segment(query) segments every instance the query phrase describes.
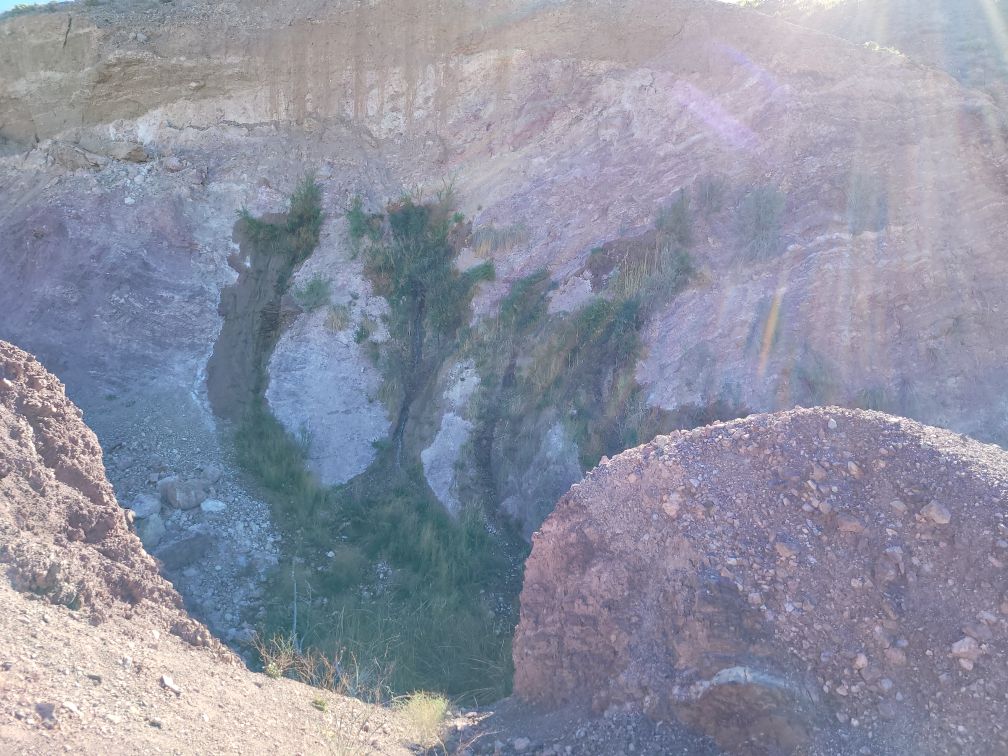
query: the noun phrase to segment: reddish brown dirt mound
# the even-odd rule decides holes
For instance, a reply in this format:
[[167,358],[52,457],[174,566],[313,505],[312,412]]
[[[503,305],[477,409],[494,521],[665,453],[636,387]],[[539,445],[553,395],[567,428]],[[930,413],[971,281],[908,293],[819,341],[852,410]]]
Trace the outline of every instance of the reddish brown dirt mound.
[[132,531],[106,480],[99,445],[59,382],[29,355],[0,340],[0,753],[29,755],[54,753],[141,754],[410,753],[411,723],[394,712],[283,679],[272,680],[249,672],[201,625],[184,614],[178,593],[164,580]]
[[92,431],[84,424],[80,410],[66,397],[63,385],[29,354],[0,341],[0,563],[15,590],[42,595],[50,601],[85,613],[95,623],[114,615],[142,615],[193,644],[212,646],[224,656],[231,656],[203,627],[184,613],[179,595],[159,574],[153,559],[144,552],[138,538],[133,534],[105,476],[100,446]]
[[597,711],[629,705],[660,719],[675,716],[715,737],[721,746],[740,752],[1007,753],[1008,551],[1008,453],[964,437],[882,414],[828,408],[763,415],[658,439],[603,463],[565,496],[534,539],[522,595],[521,621],[515,638],[516,692],[525,699],[553,705],[589,697]]

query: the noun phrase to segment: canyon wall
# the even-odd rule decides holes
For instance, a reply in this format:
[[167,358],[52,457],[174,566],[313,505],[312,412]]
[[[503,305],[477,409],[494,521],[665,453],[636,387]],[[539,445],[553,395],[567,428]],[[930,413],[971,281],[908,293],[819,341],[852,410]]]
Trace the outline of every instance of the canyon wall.
[[[726,401],[757,411],[830,402],[884,409],[999,442],[1008,432],[1000,316],[1008,288],[998,240],[1006,217],[1005,118],[990,97],[912,59],[850,43],[741,8],[706,2],[555,3],[395,2],[369,4],[175,4],[144,10],[113,4],[20,15],[0,21],[0,76],[9,83],[0,99],[0,135],[4,137],[2,295],[17,305],[4,320],[1,334],[53,358],[87,412],[134,387],[200,408],[201,372],[219,324],[218,291],[233,279],[231,224],[236,207],[275,212],[301,173],[317,171],[328,216],[322,245],[297,280],[321,273],[333,282],[333,302],[353,304],[350,327],[334,334],[321,315],[302,315],[283,339],[271,367],[270,401],[290,431],[314,439],[310,457],[327,482],[344,481],[366,466],[389,423],[375,397],[379,379],[352,329],[383,311],[350,248],[341,214],[355,194],[376,209],[408,188],[427,186],[428,197],[448,177],[476,228],[517,230],[481,253],[494,261],[498,277],[476,297],[477,318],[492,313],[513,280],[545,266],[575,307],[595,292],[583,274],[591,249],[650,229],[660,206],[712,175],[724,186],[722,208],[696,218],[695,279],[649,321],[637,374],[651,405],[671,410]],[[781,197],[779,248],[765,259],[751,254],[737,220],[747,198],[762,188]],[[467,439],[464,432],[436,438],[441,422],[416,435],[446,503],[460,494],[452,477]],[[468,410],[456,406],[450,427],[464,430]],[[527,501],[508,505],[519,518],[535,518]],[[534,470],[512,492],[539,490]],[[106,429],[95,409],[98,434],[116,438],[119,425]],[[568,438],[556,461],[578,454]]]

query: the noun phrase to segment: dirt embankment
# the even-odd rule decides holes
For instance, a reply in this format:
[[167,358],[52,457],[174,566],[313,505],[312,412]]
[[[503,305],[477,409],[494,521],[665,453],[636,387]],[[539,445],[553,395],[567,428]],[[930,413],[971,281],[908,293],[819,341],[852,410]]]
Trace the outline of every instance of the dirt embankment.
[[196,645],[211,646],[223,659],[231,657],[203,626],[188,617],[174,588],[159,575],[155,560],[145,553],[129,526],[126,510],[121,509],[106,478],[98,439],[84,423],[80,411],[65,395],[63,385],[30,355],[0,341],[0,472],[0,561],[14,590],[32,592],[99,622],[112,616],[139,617]]
[[1008,453],[952,433],[878,413],[827,408],[758,416],[656,439],[601,465],[566,495],[536,537],[526,571],[520,622],[514,645],[516,694],[547,705],[581,700],[599,711],[643,710],[656,719],[676,717],[717,739],[720,746],[736,752],[773,753],[804,749],[814,753],[971,753],[1008,751],[1008,677],[1001,661],[1008,652]]
[[0,341],[0,639],[0,751],[6,754],[52,753],[64,748],[80,753],[345,753],[406,753],[404,727],[392,712],[283,679],[274,680],[247,671],[203,626],[185,614],[179,594],[159,575],[155,560],[144,552],[105,476],[100,446],[59,382],[29,354]]

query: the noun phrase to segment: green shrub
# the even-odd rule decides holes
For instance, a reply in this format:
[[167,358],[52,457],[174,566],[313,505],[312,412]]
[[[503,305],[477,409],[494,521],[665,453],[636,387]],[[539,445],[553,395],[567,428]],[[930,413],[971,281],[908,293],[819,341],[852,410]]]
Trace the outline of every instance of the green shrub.
[[494,277],[493,264],[484,263],[464,272],[456,269],[457,239],[465,230],[464,218],[451,207],[449,192],[435,202],[419,203],[410,196],[387,208],[384,226],[363,249],[365,272],[378,294],[384,296],[390,305],[386,320],[390,339],[379,358],[385,381],[384,391],[390,407],[398,406],[392,439],[401,440],[414,398],[434,375],[447,353],[454,347],[456,334],[468,319],[470,305],[477,283]]
[[655,222],[655,226],[659,234],[660,241],[664,244],[671,244],[677,247],[684,248],[690,246],[693,242],[692,219],[690,203],[690,199],[685,190],[681,188],[675,200],[660,209]]
[[846,215],[850,231],[856,236],[868,231],[877,232],[884,230],[888,224],[888,200],[886,182],[879,176],[856,173],[851,176],[849,186],[846,193]]
[[715,174],[708,174],[697,178],[693,191],[694,201],[701,214],[705,217],[709,217],[718,213],[723,209],[727,187],[727,180],[722,176]]
[[312,312],[329,303],[331,298],[331,288],[329,280],[317,274],[293,291],[293,298],[305,311]]
[[294,266],[306,260],[317,246],[324,216],[321,209],[321,189],[312,176],[307,176],[298,186],[291,197],[288,210],[282,223],[252,216],[248,209],[243,207],[239,212],[247,236],[262,251],[270,254],[283,256]]
[[735,225],[746,256],[754,260],[765,260],[782,252],[781,226],[786,197],[774,186],[759,186],[752,189],[741,201],[736,211]]

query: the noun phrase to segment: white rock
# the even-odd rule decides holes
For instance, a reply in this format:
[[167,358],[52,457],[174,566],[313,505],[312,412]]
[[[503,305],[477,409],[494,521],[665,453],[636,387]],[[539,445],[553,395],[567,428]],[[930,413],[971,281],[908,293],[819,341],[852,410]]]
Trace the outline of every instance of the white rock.
[[133,511],[135,515],[138,519],[143,519],[159,513],[161,508],[161,501],[159,497],[148,494],[141,494],[130,504],[129,509]]
[[165,688],[176,694],[176,696],[180,696],[182,692],[181,688],[178,687],[169,675],[162,675],[161,680],[161,685]]
[[200,504],[200,508],[205,514],[218,513],[225,511],[227,507],[226,503],[215,499],[206,499]]

